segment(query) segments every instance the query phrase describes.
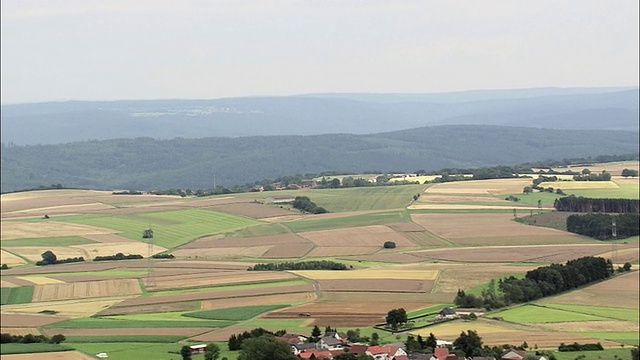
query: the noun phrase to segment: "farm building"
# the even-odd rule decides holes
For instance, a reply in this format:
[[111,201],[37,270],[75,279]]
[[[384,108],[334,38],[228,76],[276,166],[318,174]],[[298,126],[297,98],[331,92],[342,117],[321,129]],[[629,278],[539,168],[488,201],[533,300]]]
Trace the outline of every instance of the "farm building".
[[199,354],[203,354],[205,353],[207,349],[207,345],[205,344],[199,344],[195,345],[191,345],[189,346],[192,355]]
[[442,309],[437,316],[438,319],[453,319],[458,317],[458,315],[456,312],[456,311],[449,307],[446,307]]

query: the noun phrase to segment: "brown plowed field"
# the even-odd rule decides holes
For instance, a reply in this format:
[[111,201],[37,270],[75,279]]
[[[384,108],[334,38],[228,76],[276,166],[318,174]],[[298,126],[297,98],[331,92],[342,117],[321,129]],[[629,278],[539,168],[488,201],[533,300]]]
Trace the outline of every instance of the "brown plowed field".
[[484,247],[457,248],[430,250],[412,253],[417,257],[429,259],[436,259],[459,262],[480,262],[493,263],[516,262],[565,262],[572,259],[599,254],[604,251],[611,249],[611,246],[607,244],[583,244],[581,245],[550,245],[528,246],[506,246]]
[[298,258],[303,256],[313,249],[313,245],[309,243],[298,243],[296,244],[288,244],[274,245],[267,251],[261,256],[264,258]]
[[37,328],[33,327],[7,327],[4,326],[0,327],[0,333],[8,333],[15,336],[18,335],[23,336],[28,334],[35,335],[41,335],[40,331]]
[[211,331],[191,337],[190,340],[198,342],[224,342],[228,341],[231,335],[236,335],[244,332],[245,331],[251,331],[254,327],[243,326],[239,325],[231,326]]
[[426,230],[420,225],[413,222],[403,222],[399,223],[387,224],[388,227],[397,232],[421,232]]
[[319,282],[321,290],[326,291],[347,291],[354,292],[358,291],[369,292],[422,292],[420,293],[430,292],[434,284],[434,281],[426,280],[409,280],[387,279],[355,280],[346,279],[348,280],[335,279],[337,280],[320,280]]
[[110,297],[141,294],[141,290],[137,280],[133,279],[125,280],[109,280],[92,282],[40,285],[34,286],[33,302],[37,302],[48,301],[85,298]]
[[257,288],[234,290],[228,290],[208,292],[194,293],[171,295],[161,295],[157,296],[133,298],[126,300],[115,306],[123,306],[146,305],[168,303],[186,301],[215,299],[241,297],[289,293],[310,292],[314,291],[312,283],[303,285],[281,286],[268,286]]
[[629,332],[633,331],[637,333],[640,332],[640,327],[638,322],[628,321],[610,320],[612,321],[583,321],[565,322],[543,323],[537,323],[535,326],[552,331],[565,331],[570,328],[572,332]]
[[350,247],[345,244],[341,246],[328,246],[318,247],[312,250],[308,255],[310,257],[321,257],[338,256],[361,255],[365,255],[372,254],[380,250],[383,246],[378,246],[374,247],[370,246],[364,246]]
[[241,272],[227,272],[220,274],[196,274],[156,277],[153,278],[153,286],[147,285],[147,278],[144,279],[146,287],[150,290],[157,290],[200,287],[206,287],[218,285],[225,285],[260,282],[294,279],[296,276],[282,271],[278,272],[250,272],[245,270]]
[[399,263],[412,263],[422,261],[424,261],[424,259],[416,256],[411,253],[384,253],[380,252],[372,255],[368,255],[356,256],[350,258],[351,260],[368,261],[380,262]]
[[214,210],[231,213],[248,217],[259,219],[271,217],[284,216],[296,213],[282,208],[266,205],[261,203],[247,202],[245,203],[241,203],[218,205],[212,207]]
[[69,319],[68,318],[46,315],[34,315],[18,314],[14,314],[0,313],[0,323],[4,327],[38,327],[57,322]]
[[11,282],[5,279],[0,279],[0,287],[3,288],[10,288],[22,286],[12,282]]
[[181,249],[172,251],[173,255],[180,258],[199,259],[207,259],[211,260],[224,259],[240,259],[244,257],[261,257],[266,252],[271,249],[272,245],[263,245],[265,246],[245,247],[227,247],[204,249],[206,248],[196,249]]
[[555,297],[549,298],[547,302],[554,303],[578,304],[613,307],[638,308],[638,299],[640,298],[639,271],[633,271],[633,272],[618,276],[612,279],[608,280],[577,290]]
[[591,241],[587,238],[554,229],[526,225],[513,221],[513,215],[508,213],[433,213],[431,214],[412,214],[412,219],[437,235],[452,241],[461,246],[488,245],[519,245],[573,243],[582,243]]
[[310,244],[310,242],[294,234],[282,234],[278,235],[256,237],[240,238],[221,238],[218,236],[202,238],[181,246],[180,249],[199,249],[203,248],[240,247],[246,247],[270,245]]
[[[49,360],[94,360],[95,357],[82,353],[78,351],[66,351],[62,352],[46,352],[46,359]],[[43,360],[43,353],[34,353],[32,354],[20,354],[2,355],[3,360]]]
[[282,304],[312,301],[316,299],[316,294],[312,292],[306,293],[281,294],[271,295],[255,296],[229,299],[207,300],[201,302],[201,306],[202,310],[225,308],[260,305],[277,304]]
[[339,229],[312,231],[299,233],[299,235],[313,242],[320,247],[336,247],[338,246],[350,248],[355,247],[377,247],[381,248],[386,241],[391,241],[395,242],[397,248],[416,246],[413,243],[387,226],[381,225],[365,226]]

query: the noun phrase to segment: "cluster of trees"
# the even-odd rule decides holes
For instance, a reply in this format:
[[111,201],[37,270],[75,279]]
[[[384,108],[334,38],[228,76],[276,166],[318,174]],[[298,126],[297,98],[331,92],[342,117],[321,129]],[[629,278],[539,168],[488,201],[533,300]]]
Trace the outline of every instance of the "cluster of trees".
[[8,333],[2,333],[0,336],[0,343],[21,343],[25,344],[34,343],[46,343],[59,344],[67,339],[64,335],[60,334],[55,335],[50,338],[43,335],[38,335],[28,334],[23,336],[21,335],[12,335]]
[[281,330],[275,333],[267,330],[260,327],[261,328],[255,328],[250,331],[245,331],[236,335],[237,334],[232,334],[229,338],[227,343],[228,345],[228,349],[232,351],[241,349],[244,342],[248,339],[256,338],[261,337],[265,335],[276,336],[283,336],[286,332],[285,330]]
[[[591,213],[582,215],[576,214],[568,216],[566,221],[567,231],[595,238],[601,240],[605,240],[617,238],[626,238],[632,236],[640,235],[640,214],[617,214]],[[613,231],[615,223],[615,237]]]
[[36,266],[42,266],[58,264],[78,262],[82,262],[86,260],[82,257],[78,257],[63,259],[57,259],[57,257],[52,251],[48,250],[41,254],[43,260],[36,262]]
[[613,265],[610,260],[599,257],[588,256],[568,261],[565,265],[559,264],[554,264],[537,268],[526,273],[525,278],[519,278],[512,276],[499,280],[497,286],[494,280],[490,282],[488,288],[484,290],[481,295],[466,294],[463,290],[459,290],[454,302],[458,306],[462,308],[477,308],[484,307],[488,309],[495,309],[513,304],[527,302],[569,290],[597,281],[609,278],[614,272]]
[[176,257],[172,254],[155,254],[151,256],[151,257],[155,259],[173,259]]
[[133,190],[126,190],[122,191],[116,191],[112,192],[112,195],[142,195],[143,193],[139,191]]
[[425,341],[419,334],[417,338],[411,335],[408,335],[405,344],[407,352],[420,353],[432,353],[437,346],[436,336],[431,332]]
[[387,249],[391,249],[396,248],[396,243],[392,241],[386,241],[383,245],[384,248]]
[[621,176],[626,177],[638,177],[638,171],[633,169],[628,169],[626,168],[622,170],[621,175]]
[[137,259],[143,259],[143,256],[138,254],[133,254],[125,255],[122,253],[118,253],[114,255],[102,256],[97,256],[92,260],[95,261],[107,261],[118,260]]
[[408,321],[406,310],[402,308],[389,310],[385,319],[387,325],[394,331],[406,324]]
[[0,269],[1,270],[8,270],[9,268],[10,267],[6,264],[1,264]]
[[604,350],[602,345],[599,342],[594,344],[592,343],[580,344],[576,342],[572,343],[574,344],[565,345],[567,344],[561,343],[558,348],[558,351],[562,352],[577,351],[589,351]]
[[557,211],[576,212],[592,212],[615,213],[640,213],[640,200],[636,199],[595,198],[578,197],[572,195],[554,200],[554,206]]
[[610,181],[611,179],[611,174],[608,172],[604,170],[599,174],[597,174],[591,173],[589,169],[585,169],[582,171],[582,175],[574,175],[573,177],[574,181]]
[[323,207],[319,207],[306,196],[296,196],[292,204],[293,207],[302,211],[311,213],[316,214],[326,213],[327,211]]
[[314,261],[293,262],[271,263],[261,263],[257,264],[247,269],[251,271],[274,271],[297,270],[345,270],[348,268],[345,264],[327,260],[312,260]]

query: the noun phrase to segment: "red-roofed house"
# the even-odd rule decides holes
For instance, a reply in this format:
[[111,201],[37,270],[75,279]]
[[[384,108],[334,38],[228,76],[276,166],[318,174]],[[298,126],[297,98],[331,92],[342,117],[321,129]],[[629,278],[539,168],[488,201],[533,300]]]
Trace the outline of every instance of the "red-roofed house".
[[330,360],[334,357],[333,356],[331,352],[327,350],[308,350],[298,354],[297,356],[302,359],[309,359],[313,356],[314,358],[319,360],[323,359]]
[[510,349],[501,356],[501,360],[522,360],[527,355],[524,351],[520,350]]
[[370,346],[365,353],[370,356],[371,356],[376,360],[392,360],[394,357],[404,355],[406,356],[408,354],[403,349],[397,346]]

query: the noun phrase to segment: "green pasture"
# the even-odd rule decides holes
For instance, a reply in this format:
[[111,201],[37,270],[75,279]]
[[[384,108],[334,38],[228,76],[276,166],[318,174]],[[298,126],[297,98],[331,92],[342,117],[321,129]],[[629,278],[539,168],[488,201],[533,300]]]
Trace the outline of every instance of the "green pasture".
[[604,318],[631,321],[639,322],[640,313],[638,308],[631,308],[609,307],[586,305],[553,303],[551,298],[548,302],[542,302],[538,305],[551,309],[554,309],[571,312],[578,314],[581,314],[597,316]]
[[539,200],[541,200],[541,205],[544,207],[553,207],[555,200],[562,197],[567,196],[554,193],[544,192],[539,192],[534,190],[534,192],[529,194],[519,193],[507,195],[500,195],[495,197],[502,200],[509,196],[515,196],[521,200],[517,202],[513,202],[513,204],[525,205],[532,206],[537,206]]
[[615,189],[606,188],[596,189],[580,189],[565,191],[568,194],[573,194],[577,196],[589,197],[590,198],[618,198],[639,199],[639,188],[638,183],[634,184],[618,184],[619,188]]
[[223,233],[262,223],[256,220],[222,212],[199,209],[182,210],[123,215],[85,215],[66,217],[64,221],[119,230],[121,236],[131,239],[146,242],[142,237],[142,232],[149,227],[153,228],[154,234],[153,243],[167,248],[173,248],[188,242],[200,236]]
[[0,304],[5,305],[20,304],[29,303],[32,301],[34,286],[20,286],[22,287],[4,288],[0,288]]
[[403,210],[390,212],[378,212],[359,215],[334,218],[326,218],[301,220],[284,223],[284,225],[293,232],[301,232],[319,230],[337,229],[341,228],[362,226],[377,225],[410,221],[409,213]]
[[632,331],[625,332],[584,332],[579,334],[589,336],[594,338],[607,340],[622,343],[627,345],[631,345],[638,346],[639,342],[639,336],[638,332]]
[[118,343],[125,342],[148,343],[176,343],[186,338],[186,336],[174,335],[110,335],[106,336],[66,336],[66,343]]
[[[89,354],[96,354],[102,352],[106,352],[110,360],[128,360],[132,359],[141,360],[181,360],[180,349],[186,344],[180,343],[170,343],[158,342],[154,343],[140,342],[124,342],[120,343],[108,342],[100,342],[96,343],[69,343],[77,349]],[[216,342],[221,351],[220,359],[224,357],[230,360],[237,359],[238,351],[229,351],[226,343],[220,342]],[[192,356],[192,360],[203,360],[205,356],[201,354]]]
[[237,321],[247,320],[266,312],[291,306],[288,304],[281,304],[279,305],[266,305],[248,306],[231,308],[207,310],[185,313],[184,312],[183,316],[201,319]]
[[601,351],[588,351],[566,352],[562,352],[556,351],[553,353],[558,360],[573,360],[583,355],[586,356],[581,360],[612,360],[616,359],[621,360],[631,360],[631,350],[630,346],[625,348],[615,348],[605,349]]
[[74,347],[64,344],[36,343],[29,344],[13,343],[3,343],[0,347],[0,354],[4,355],[13,354],[40,353],[50,352],[69,351],[74,350]]
[[501,317],[507,321],[521,323],[571,322],[586,321],[609,320],[606,318],[599,316],[558,309],[531,304],[527,304],[500,311],[491,313],[490,317]]
[[77,236],[71,236],[67,237],[56,237],[34,238],[29,238],[6,240],[2,240],[2,247],[32,246],[66,246],[81,245],[97,243],[97,242],[89,239]]
[[[110,317],[86,318],[73,319],[55,323],[44,326],[46,328],[81,329],[101,329],[140,328],[170,328],[193,327],[219,328],[231,325],[234,322],[224,321],[191,319],[183,317],[179,320],[168,319],[170,313],[158,313],[156,314],[140,314],[137,316],[149,315],[150,320],[146,320],[138,318],[124,318],[124,315]],[[165,319],[154,319],[154,316]]]

